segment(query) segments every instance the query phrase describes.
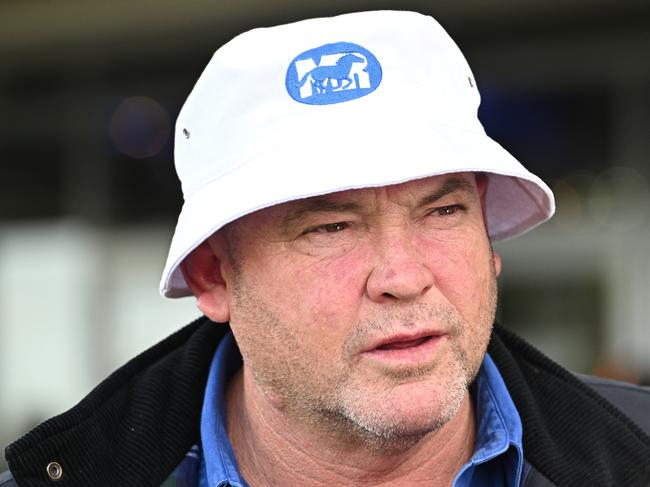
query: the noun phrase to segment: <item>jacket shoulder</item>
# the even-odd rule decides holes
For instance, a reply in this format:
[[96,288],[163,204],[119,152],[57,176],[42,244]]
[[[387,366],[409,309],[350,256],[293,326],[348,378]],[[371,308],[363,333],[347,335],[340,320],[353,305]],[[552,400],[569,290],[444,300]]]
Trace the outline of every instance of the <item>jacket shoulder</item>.
[[650,435],[650,413],[650,387],[646,387],[609,379],[600,378],[588,375],[576,374],[579,379],[593,389],[616,407],[643,430],[646,434]]
[[50,462],[62,460],[65,477],[58,483],[68,486],[99,487],[160,485],[180,463],[188,451],[200,439],[200,415],[210,363],[219,342],[228,330],[228,326],[217,326],[206,318],[202,317],[133,359],[116,371],[73,408],[62,414],[48,420],[6,447],[5,455],[11,474],[15,479],[0,487],[51,485],[45,471]]
[[[527,461],[553,485],[587,485],[591,486],[632,485],[650,485],[650,437],[641,424],[644,410],[648,410],[647,394],[643,388],[622,384],[613,384],[590,378],[583,380],[547,357],[508,329],[496,324],[488,349],[502,376],[521,418],[523,429],[523,447]],[[545,485],[537,481],[539,476],[531,476],[531,485]]]
[[11,471],[8,471],[4,472],[0,472],[0,487],[17,487],[17,485],[13,477],[10,472]]

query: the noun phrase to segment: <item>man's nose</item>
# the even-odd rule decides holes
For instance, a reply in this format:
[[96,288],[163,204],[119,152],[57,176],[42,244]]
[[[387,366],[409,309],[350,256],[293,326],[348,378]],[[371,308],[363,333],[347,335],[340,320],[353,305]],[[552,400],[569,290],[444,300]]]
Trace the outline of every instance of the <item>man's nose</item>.
[[368,277],[366,286],[368,295],[370,299],[377,302],[402,301],[415,301],[427,292],[434,284],[434,275],[427,266],[422,254],[416,248],[408,232],[403,232],[397,235],[382,238],[376,244],[376,261]]

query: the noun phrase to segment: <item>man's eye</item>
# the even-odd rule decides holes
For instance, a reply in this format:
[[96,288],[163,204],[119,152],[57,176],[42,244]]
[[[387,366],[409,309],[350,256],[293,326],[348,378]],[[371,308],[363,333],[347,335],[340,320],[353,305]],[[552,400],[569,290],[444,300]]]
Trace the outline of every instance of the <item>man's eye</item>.
[[349,227],[349,224],[345,222],[337,222],[335,223],[325,224],[310,228],[304,233],[333,233],[342,231]]
[[447,216],[455,214],[458,211],[463,209],[462,205],[456,204],[450,205],[437,208],[431,211],[431,215],[432,214],[439,216]]

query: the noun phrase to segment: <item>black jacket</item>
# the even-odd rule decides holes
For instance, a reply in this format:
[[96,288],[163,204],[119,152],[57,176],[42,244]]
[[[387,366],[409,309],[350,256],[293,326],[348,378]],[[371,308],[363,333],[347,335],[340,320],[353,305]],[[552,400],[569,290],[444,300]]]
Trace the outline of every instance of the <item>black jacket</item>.
[[[6,448],[6,458],[12,474],[0,474],[0,487],[71,486],[160,486],[182,460],[187,451],[199,440],[200,411],[210,362],[217,345],[228,326],[214,324],[206,318],[200,318],[120,368],[72,409],[45,422]],[[525,460],[533,467],[524,484],[529,487],[556,486],[650,486],[650,390],[608,381],[591,381],[602,395],[577,377],[551,361],[507,329],[496,324],[488,349],[503,377],[522,419]],[[61,467],[62,477],[55,484],[48,475],[48,465],[55,461]],[[603,395],[618,405],[617,409]]]

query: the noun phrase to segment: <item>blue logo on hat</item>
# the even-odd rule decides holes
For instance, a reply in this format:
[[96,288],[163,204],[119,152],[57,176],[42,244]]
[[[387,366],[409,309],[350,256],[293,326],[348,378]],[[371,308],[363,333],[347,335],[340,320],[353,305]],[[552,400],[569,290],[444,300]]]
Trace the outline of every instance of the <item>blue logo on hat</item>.
[[380,84],[382,77],[381,67],[375,56],[366,49],[356,44],[345,42],[339,42],[321,46],[304,52],[296,57],[290,64],[286,76],[286,87],[289,94],[296,101],[307,104],[320,105],[344,102],[365,96],[375,90]]

